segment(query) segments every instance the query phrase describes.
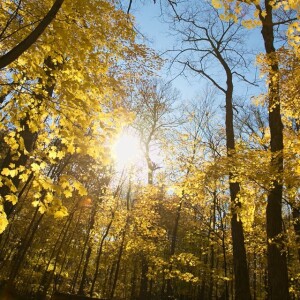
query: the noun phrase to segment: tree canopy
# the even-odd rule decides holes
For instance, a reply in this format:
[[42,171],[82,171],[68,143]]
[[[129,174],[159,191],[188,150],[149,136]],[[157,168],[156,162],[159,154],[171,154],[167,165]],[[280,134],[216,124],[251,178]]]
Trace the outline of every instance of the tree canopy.
[[[299,43],[300,39],[299,6],[298,1],[238,1],[228,0],[196,1],[192,0],[160,2],[162,16],[169,25],[170,41],[169,49],[161,55],[142,42],[131,11],[134,4],[107,0],[46,0],[3,0],[0,7],[0,299],[105,299],[143,300],[250,299],[300,299],[300,154]],[[199,94],[188,100],[172,82],[174,78],[161,78],[162,69],[167,67],[179,76],[197,78]],[[261,50],[251,47],[250,37],[251,33]],[[256,76],[255,68],[259,68],[260,78]],[[113,151],[119,141],[119,151]]]

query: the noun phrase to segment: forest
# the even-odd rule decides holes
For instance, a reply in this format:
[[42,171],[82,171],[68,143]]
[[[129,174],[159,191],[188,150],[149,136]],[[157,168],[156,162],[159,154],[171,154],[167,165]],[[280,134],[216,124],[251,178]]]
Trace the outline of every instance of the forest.
[[[158,1],[88,0],[1,0],[0,8],[0,300],[43,299],[170,300],[296,300],[300,297],[300,0],[162,0]],[[151,5],[159,8],[161,19],[167,24],[170,37],[168,49],[162,53],[146,42],[134,15],[140,14],[136,6]],[[190,78],[198,92],[190,99],[176,85],[176,78]],[[174,75],[164,76],[166,68]]]

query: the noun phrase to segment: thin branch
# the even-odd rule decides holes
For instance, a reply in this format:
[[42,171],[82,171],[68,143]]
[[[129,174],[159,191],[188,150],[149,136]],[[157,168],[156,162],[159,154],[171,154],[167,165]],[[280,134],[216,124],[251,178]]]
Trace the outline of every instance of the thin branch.
[[[197,69],[190,65],[190,64],[188,61],[184,63],[189,67],[189,68],[195,72],[200,74],[208,79],[220,90],[224,93],[226,94],[226,90],[222,87],[210,76],[202,70]],[[179,62],[182,63],[184,62]]]
[[22,0],[20,0],[18,3],[18,4],[14,12],[10,17],[6,23],[3,29],[0,34],[0,38],[2,36],[13,20],[16,16],[20,8]]
[[254,86],[258,87],[259,85],[254,82],[249,81],[245,76],[235,71],[232,72],[233,76],[234,74],[236,75],[244,81]]

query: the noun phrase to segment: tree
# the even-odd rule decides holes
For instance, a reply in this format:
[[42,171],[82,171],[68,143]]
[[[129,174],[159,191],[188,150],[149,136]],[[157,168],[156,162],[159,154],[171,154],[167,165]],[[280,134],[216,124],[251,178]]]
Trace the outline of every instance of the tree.
[[[152,156],[154,151],[160,151],[161,141],[166,133],[167,130],[175,126],[178,122],[177,118],[172,114],[174,110],[174,104],[178,98],[178,92],[172,88],[171,84],[160,82],[155,79],[143,81],[137,88],[136,94],[131,104],[132,107],[137,116],[133,126],[136,130],[140,138],[142,147],[147,165],[147,183],[151,186],[155,184],[154,179],[154,172],[160,168],[151,156]],[[147,285],[148,285],[147,275],[148,271],[148,261],[144,254],[142,260],[142,268],[140,294],[139,296],[141,300],[149,298],[148,289]]]
[[[34,48],[30,47],[20,58],[12,63],[10,73],[2,69],[1,78],[1,129],[4,134],[2,142],[5,143],[5,150],[1,158],[1,180],[3,184],[1,191],[1,229],[4,230],[13,205],[18,201],[18,196],[32,171],[41,181],[47,173],[47,161],[54,164],[68,154],[82,153],[108,161],[107,149],[101,141],[110,140],[118,125],[111,120],[122,121],[131,117],[123,109],[116,109],[115,104],[120,101],[127,92],[129,87],[125,86],[125,82],[130,84],[131,80],[129,66],[137,65],[138,57],[142,58],[147,52],[145,48],[135,43],[135,35],[125,13],[116,9],[112,3],[106,2],[100,5],[98,1],[85,3],[72,1],[59,12],[59,16],[43,34]],[[31,8],[32,3],[26,3],[29,7],[21,5],[17,13],[23,15],[26,26],[19,29],[16,16],[12,21],[12,28],[8,27],[8,32],[16,30],[14,38],[8,37],[7,46],[29,29],[29,24],[34,23],[39,14],[44,8],[44,4],[38,5],[37,14],[29,15],[22,10]],[[0,11],[5,15],[2,19],[7,20],[6,11]],[[68,35],[68,47],[64,41]],[[53,137],[57,138],[57,144],[53,142]],[[53,189],[49,184],[48,189]]]
[[[233,122],[233,91],[234,87],[233,78],[235,76],[245,79],[244,75],[237,71],[237,67],[247,67],[242,48],[237,48],[242,44],[241,29],[241,24],[237,24],[233,21],[222,21],[217,10],[213,9],[209,4],[203,5],[199,8],[186,9],[178,15],[180,22],[175,22],[174,27],[175,31],[182,36],[180,49],[171,50],[176,53],[173,60],[178,62],[184,66],[182,72],[187,69],[207,79],[219,89],[225,95],[226,119],[225,123],[226,137],[227,155],[229,159],[234,158],[235,148],[235,142]],[[244,242],[244,235],[242,222],[238,216],[238,212],[241,208],[241,203],[238,199],[241,185],[233,180],[233,172],[229,169],[229,186],[231,198],[232,212],[231,226],[232,230],[233,250],[235,277],[235,295],[236,299],[251,299],[246,253]],[[221,83],[219,77],[217,77],[211,74],[218,68],[222,70],[225,79]],[[201,17],[206,9],[208,17],[202,19]]]
[[[292,1],[286,6],[280,5],[275,5],[272,1],[254,2],[251,1],[246,3],[234,3],[233,8],[237,14],[243,14],[243,9],[245,5],[249,5],[253,6],[254,17],[247,20],[248,15],[244,15],[245,19],[244,24],[250,28],[260,26],[265,52],[263,61],[264,71],[267,75],[267,81],[268,89],[267,96],[269,112],[270,141],[271,159],[270,164],[272,172],[270,179],[272,185],[269,191],[268,198],[268,203],[266,211],[267,242],[268,248],[268,275],[269,297],[272,299],[289,299],[287,263],[284,242],[284,233],[282,225],[282,204],[284,160],[283,155],[283,126],[281,112],[282,101],[280,97],[279,74],[280,64],[275,46],[275,39],[276,27],[290,24],[291,32],[294,32],[293,28],[295,19],[296,7]],[[229,12],[227,1],[222,1],[226,13],[232,17],[232,10]],[[215,5],[220,7],[218,3]]]
[[[64,0],[56,0],[49,11],[38,25],[26,38],[21,41],[12,49],[0,57],[0,69],[3,69],[14,61],[27,50],[36,42],[39,37],[45,30],[53,20],[63,4]],[[16,6],[16,7],[12,14],[8,9],[9,16],[7,21],[1,33],[2,36],[5,32],[14,20],[18,16],[18,12],[21,7],[21,1],[19,1]]]
[[167,134],[167,131],[173,127],[173,128],[180,123],[179,116],[175,116],[175,107],[176,103],[179,99],[179,92],[175,89],[174,89],[170,83],[165,83],[154,78],[153,79],[142,81],[134,95],[132,97],[131,109],[136,113],[136,118],[133,124],[133,126],[136,130],[140,138],[147,165],[148,171],[147,180],[150,185],[154,184],[154,178],[153,180],[154,172],[160,167],[151,157],[155,151],[157,153],[162,146],[162,142]]
[[[49,25],[31,46],[0,72],[0,298],[14,298],[83,297],[135,299],[250,299],[284,299],[300,297],[300,223],[299,110],[299,23],[292,23],[298,13],[296,4],[292,1],[269,8],[270,3],[213,1],[219,10],[213,9],[209,3],[180,3],[168,2],[172,9],[171,27],[179,42],[171,52],[174,65],[180,66],[183,74],[206,79],[209,83],[192,102],[184,100],[171,85],[153,78],[153,72],[146,73],[159,61],[145,46],[137,44],[130,16],[117,9],[120,4],[100,0],[94,1],[66,0]],[[44,18],[54,1],[37,1],[3,1],[0,6],[0,41],[4,55],[29,36]],[[251,104],[248,95],[242,97],[241,90],[251,82],[247,79],[248,51],[243,42],[246,30],[240,25],[268,27],[263,34],[270,46],[273,38],[282,45],[275,52],[260,54],[257,59],[261,72],[267,79],[267,92],[253,99],[258,106]],[[124,126],[125,132],[139,137],[144,158],[120,172],[115,170],[112,152],[113,144]],[[273,229],[278,229],[280,219],[280,234],[271,238]],[[281,138],[284,148],[274,151]],[[277,124],[282,136],[270,128]],[[280,264],[288,269],[277,270],[280,274],[273,274]],[[281,277],[280,289],[275,285]],[[276,226],[270,230],[271,220]]]
[[[268,92],[267,96],[268,100],[270,136],[270,148],[272,155],[271,162],[270,162],[272,170],[276,175],[271,175],[272,186],[268,195],[268,203],[266,211],[266,220],[268,251],[268,266],[269,296],[272,299],[289,299],[288,282],[288,275],[286,257],[284,246],[284,234],[282,224],[282,211],[283,169],[283,127],[281,113],[281,105],[279,81],[279,62],[274,43],[275,35],[275,27],[281,25],[289,23],[296,19],[291,15],[292,12],[289,6],[285,7],[286,13],[283,12],[281,5],[276,6],[270,1],[256,3],[252,2],[246,4],[253,5],[257,19],[251,19],[243,23],[247,26],[261,26],[261,31],[265,52],[265,63],[267,76]],[[241,12],[244,5],[236,3],[236,11]],[[225,7],[228,5],[224,2]],[[284,13],[278,14],[280,11]]]

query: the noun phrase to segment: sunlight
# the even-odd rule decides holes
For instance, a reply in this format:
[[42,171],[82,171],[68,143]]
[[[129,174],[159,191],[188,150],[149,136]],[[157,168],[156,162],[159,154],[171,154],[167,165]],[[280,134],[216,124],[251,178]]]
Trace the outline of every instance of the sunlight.
[[116,169],[121,170],[127,167],[131,167],[132,165],[141,163],[143,159],[142,151],[138,137],[133,134],[127,132],[125,133],[121,133],[119,137],[116,141],[112,148],[112,154],[116,164]]

